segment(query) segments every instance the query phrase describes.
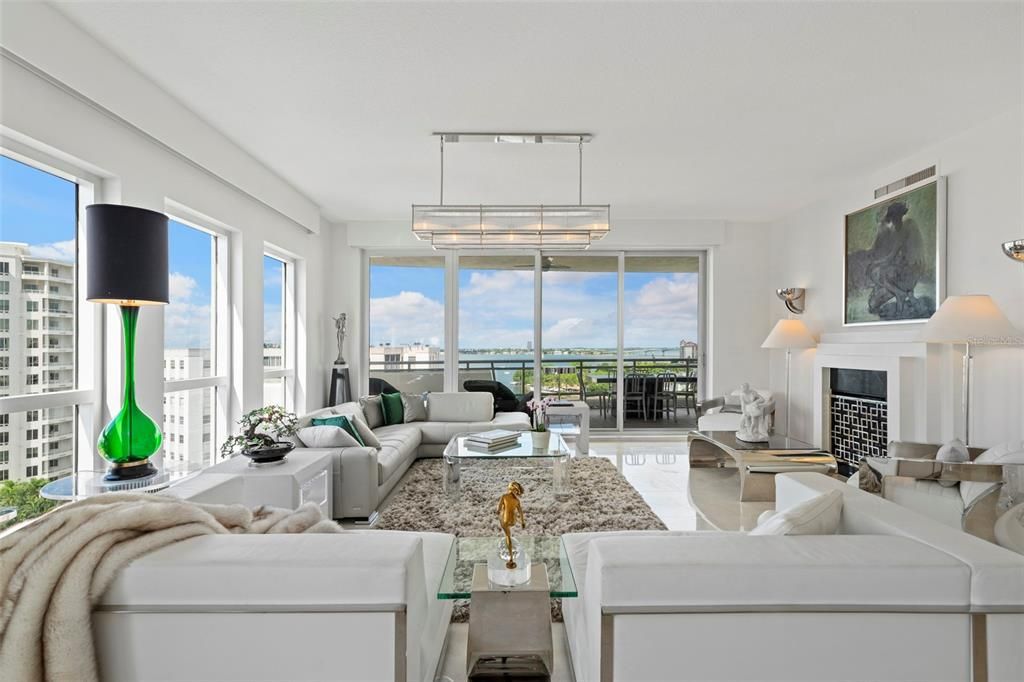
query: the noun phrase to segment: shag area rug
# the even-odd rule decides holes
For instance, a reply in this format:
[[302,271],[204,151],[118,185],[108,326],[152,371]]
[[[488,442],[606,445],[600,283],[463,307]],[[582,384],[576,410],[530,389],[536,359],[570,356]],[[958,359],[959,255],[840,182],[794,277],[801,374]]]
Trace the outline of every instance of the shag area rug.
[[[525,489],[522,504],[526,520],[526,529],[517,529],[516,536],[555,536],[576,532],[628,530],[665,530],[666,526],[610,461],[602,458],[581,457],[570,460],[570,492],[566,500],[556,500],[553,490],[551,467],[508,460],[470,462],[462,466],[459,496],[450,496],[443,489],[444,463],[439,459],[420,459],[411,466],[401,484],[375,525],[377,529],[445,532],[464,537],[494,537],[496,542],[501,533],[495,510],[499,498],[511,480],[517,480]],[[467,604],[457,601],[452,622],[465,622],[468,618]],[[553,561],[547,563],[549,576],[556,578],[560,563]],[[560,603],[553,599],[552,611],[555,620],[561,620]],[[460,570],[471,571],[471,565],[460,565]]]

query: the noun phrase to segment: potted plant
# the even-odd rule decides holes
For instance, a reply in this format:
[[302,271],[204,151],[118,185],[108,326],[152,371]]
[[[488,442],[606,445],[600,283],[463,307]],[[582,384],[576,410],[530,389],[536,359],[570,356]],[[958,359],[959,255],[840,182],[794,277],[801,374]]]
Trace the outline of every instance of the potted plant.
[[238,423],[242,428],[242,433],[229,437],[221,447],[221,454],[226,457],[232,456],[239,451],[257,464],[283,461],[285,457],[295,446],[292,442],[279,440],[296,434],[298,422],[296,415],[285,410],[281,406],[272,405],[251,411],[243,416]]
[[547,406],[552,402],[550,398],[530,400],[527,405],[530,410],[532,427],[532,440],[534,450],[545,451],[548,449],[550,438],[550,433],[547,428],[545,416]]

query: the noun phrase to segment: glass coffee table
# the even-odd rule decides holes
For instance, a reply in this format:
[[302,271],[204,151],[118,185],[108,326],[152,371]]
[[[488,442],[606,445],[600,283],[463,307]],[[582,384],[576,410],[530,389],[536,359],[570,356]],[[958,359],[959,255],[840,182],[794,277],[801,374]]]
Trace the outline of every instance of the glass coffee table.
[[579,595],[562,537],[516,535],[521,548],[528,553],[532,566],[530,582],[514,587],[494,585],[488,580],[487,559],[497,552],[500,540],[496,533],[488,537],[459,537],[454,540],[437,591],[440,600],[471,599],[465,670],[469,678],[490,679],[550,679],[554,661],[551,631],[550,598],[573,598]]
[[[500,538],[498,531],[491,537],[458,537],[453,541],[437,592],[437,597],[442,600],[469,599],[472,591],[474,570],[477,564],[486,564],[489,556],[497,550]],[[578,596],[577,587],[562,538],[558,536],[533,536],[515,535],[521,547],[526,550],[533,564],[542,563],[546,566],[551,598],[574,598]],[[507,590],[517,588],[500,588]]]
[[548,432],[550,437],[546,447],[535,446],[533,432],[521,432],[517,444],[494,451],[478,449],[467,443],[467,437],[474,435],[470,433],[455,435],[442,452],[445,465],[444,490],[450,494],[458,496],[462,465],[474,461],[499,460],[521,460],[525,462],[534,461],[543,465],[551,464],[552,470],[555,499],[564,499],[569,494],[569,462],[571,454],[563,438],[558,433]]

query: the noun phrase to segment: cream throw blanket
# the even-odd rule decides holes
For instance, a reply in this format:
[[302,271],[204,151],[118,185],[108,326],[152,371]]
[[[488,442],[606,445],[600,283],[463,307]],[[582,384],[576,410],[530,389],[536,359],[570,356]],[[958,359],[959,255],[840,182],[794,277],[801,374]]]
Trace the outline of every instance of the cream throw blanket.
[[333,533],[342,531],[333,521],[325,520],[315,505],[307,504],[294,511],[262,507],[252,510],[239,505],[202,505],[159,495],[109,493],[60,507],[0,541],[0,679],[22,682],[86,682],[99,680],[91,624],[91,611],[120,569],[144,554],[176,542],[201,535],[240,533]]

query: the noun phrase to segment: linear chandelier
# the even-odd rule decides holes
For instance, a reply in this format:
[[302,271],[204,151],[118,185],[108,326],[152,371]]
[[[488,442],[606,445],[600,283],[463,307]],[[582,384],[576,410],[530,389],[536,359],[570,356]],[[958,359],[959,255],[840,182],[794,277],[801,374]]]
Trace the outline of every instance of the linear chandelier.
[[[546,249],[577,250],[587,249],[593,242],[603,238],[610,230],[610,205],[583,205],[582,200],[582,146],[593,138],[590,134],[500,133],[434,133],[440,140],[440,199],[437,205],[412,205],[412,231],[418,239],[429,242],[436,249],[487,248],[516,248],[542,247]],[[554,144],[576,143],[579,150],[579,202],[573,205],[449,205],[444,203],[444,148],[446,142],[477,142],[523,144]]]

